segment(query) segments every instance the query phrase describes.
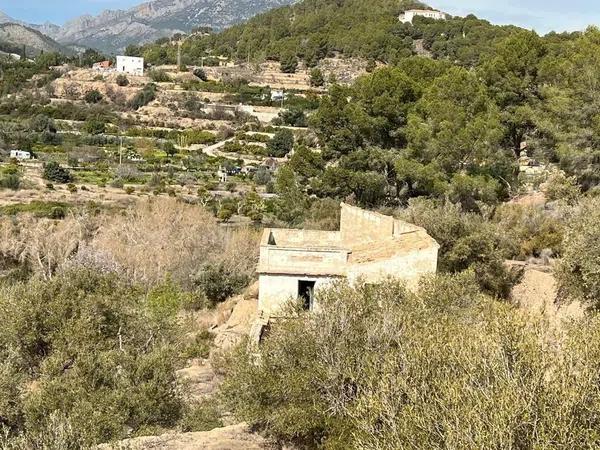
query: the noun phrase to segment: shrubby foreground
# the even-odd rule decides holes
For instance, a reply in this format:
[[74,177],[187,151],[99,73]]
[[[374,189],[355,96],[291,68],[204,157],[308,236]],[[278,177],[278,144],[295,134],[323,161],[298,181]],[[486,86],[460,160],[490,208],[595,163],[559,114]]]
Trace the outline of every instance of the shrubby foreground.
[[441,277],[424,282],[417,294],[412,294],[393,281],[376,287],[364,286],[354,289],[341,285],[318,297],[323,310],[316,314],[302,314],[273,328],[258,356],[251,350],[241,349],[229,360],[229,374],[223,390],[227,403],[238,415],[276,438],[313,448],[346,449],[437,448],[592,448],[600,445],[597,429],[597,418],[600,408],[597,386],[597,368],[600,361],[599,319],[594,316],[554,335],[543,321],[533,321],[515,306],[500,302],[480,293],[472,273]]

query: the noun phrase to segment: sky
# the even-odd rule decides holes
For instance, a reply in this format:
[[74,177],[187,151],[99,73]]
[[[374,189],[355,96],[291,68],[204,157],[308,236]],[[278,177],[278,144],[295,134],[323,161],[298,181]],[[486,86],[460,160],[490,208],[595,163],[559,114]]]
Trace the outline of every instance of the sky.
[[[595,24],[600,25],[600,0],[430,0],[424,2],[454,15],[465,15],[471,13],[497,24],[514,24],[543,33],[553,30],[564,31],[583,30],[589,25]],[[88,13],[96,14],[104,9],[125,9],[139,3],[144,0],[0,0],[0,9],[11,17],[31,23],[41,23],[47,21],[62,24],[66,20]]]

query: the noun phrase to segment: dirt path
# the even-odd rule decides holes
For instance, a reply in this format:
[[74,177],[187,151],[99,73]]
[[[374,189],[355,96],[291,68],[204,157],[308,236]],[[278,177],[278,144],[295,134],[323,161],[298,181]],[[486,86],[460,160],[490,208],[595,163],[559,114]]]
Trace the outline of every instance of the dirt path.
[[251,432],[246,424],[242,423],[205,432],[164,434],[160,436],[142,437],[128,440],[112,445],[102,445],[97,448],[104,450],[116,449],[121,450],[143,450],[150,449],[173,450],[263,450],[276,448],[264,438]]

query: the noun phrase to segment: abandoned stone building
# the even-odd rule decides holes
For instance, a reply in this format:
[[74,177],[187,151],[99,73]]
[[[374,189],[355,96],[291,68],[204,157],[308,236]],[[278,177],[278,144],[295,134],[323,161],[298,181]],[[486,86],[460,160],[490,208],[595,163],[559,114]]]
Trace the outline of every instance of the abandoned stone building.
[[331,232],[323,231],[279,229],[265,229],[261,242],[259,268],[259,316],[264,319],[275,318],[281,314],[282,308],[289,300],[301,299],[305,308],[311,310],[318,307],[315,301],[315,291],[336,280],[347,279],[351,284],[356,282],[375,283],[390,277],[404,280],[409,287],[414,287],[422,276],[436,272],[439,245],[424,229],[382,214],[367,211],[342,203],[340,231]]

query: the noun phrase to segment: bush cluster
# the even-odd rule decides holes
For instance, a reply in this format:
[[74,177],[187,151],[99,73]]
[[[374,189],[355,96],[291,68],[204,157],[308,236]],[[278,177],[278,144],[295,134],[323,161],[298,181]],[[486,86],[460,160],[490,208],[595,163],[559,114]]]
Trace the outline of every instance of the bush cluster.
[[308,448],[363,448],[368,449],[425,448],[594,448],[600,444],[594,425],[600,410],[596,368],[600,361],[598,316],[574,326],[560,346],[547,345],[541,324],[531,322],[515,307],[481,295],[473,275],[445,276],[424,282],[417,294],[410,294],[402,286],[392,282],[377,286],[367,285],[353,289],[340,285],[318,295],[319,314],[290,313],[293,318],[272,327],[259,351],[242,345],[226,364],[228,371],[223,391],[227,404],[237,416],[276,438]]

